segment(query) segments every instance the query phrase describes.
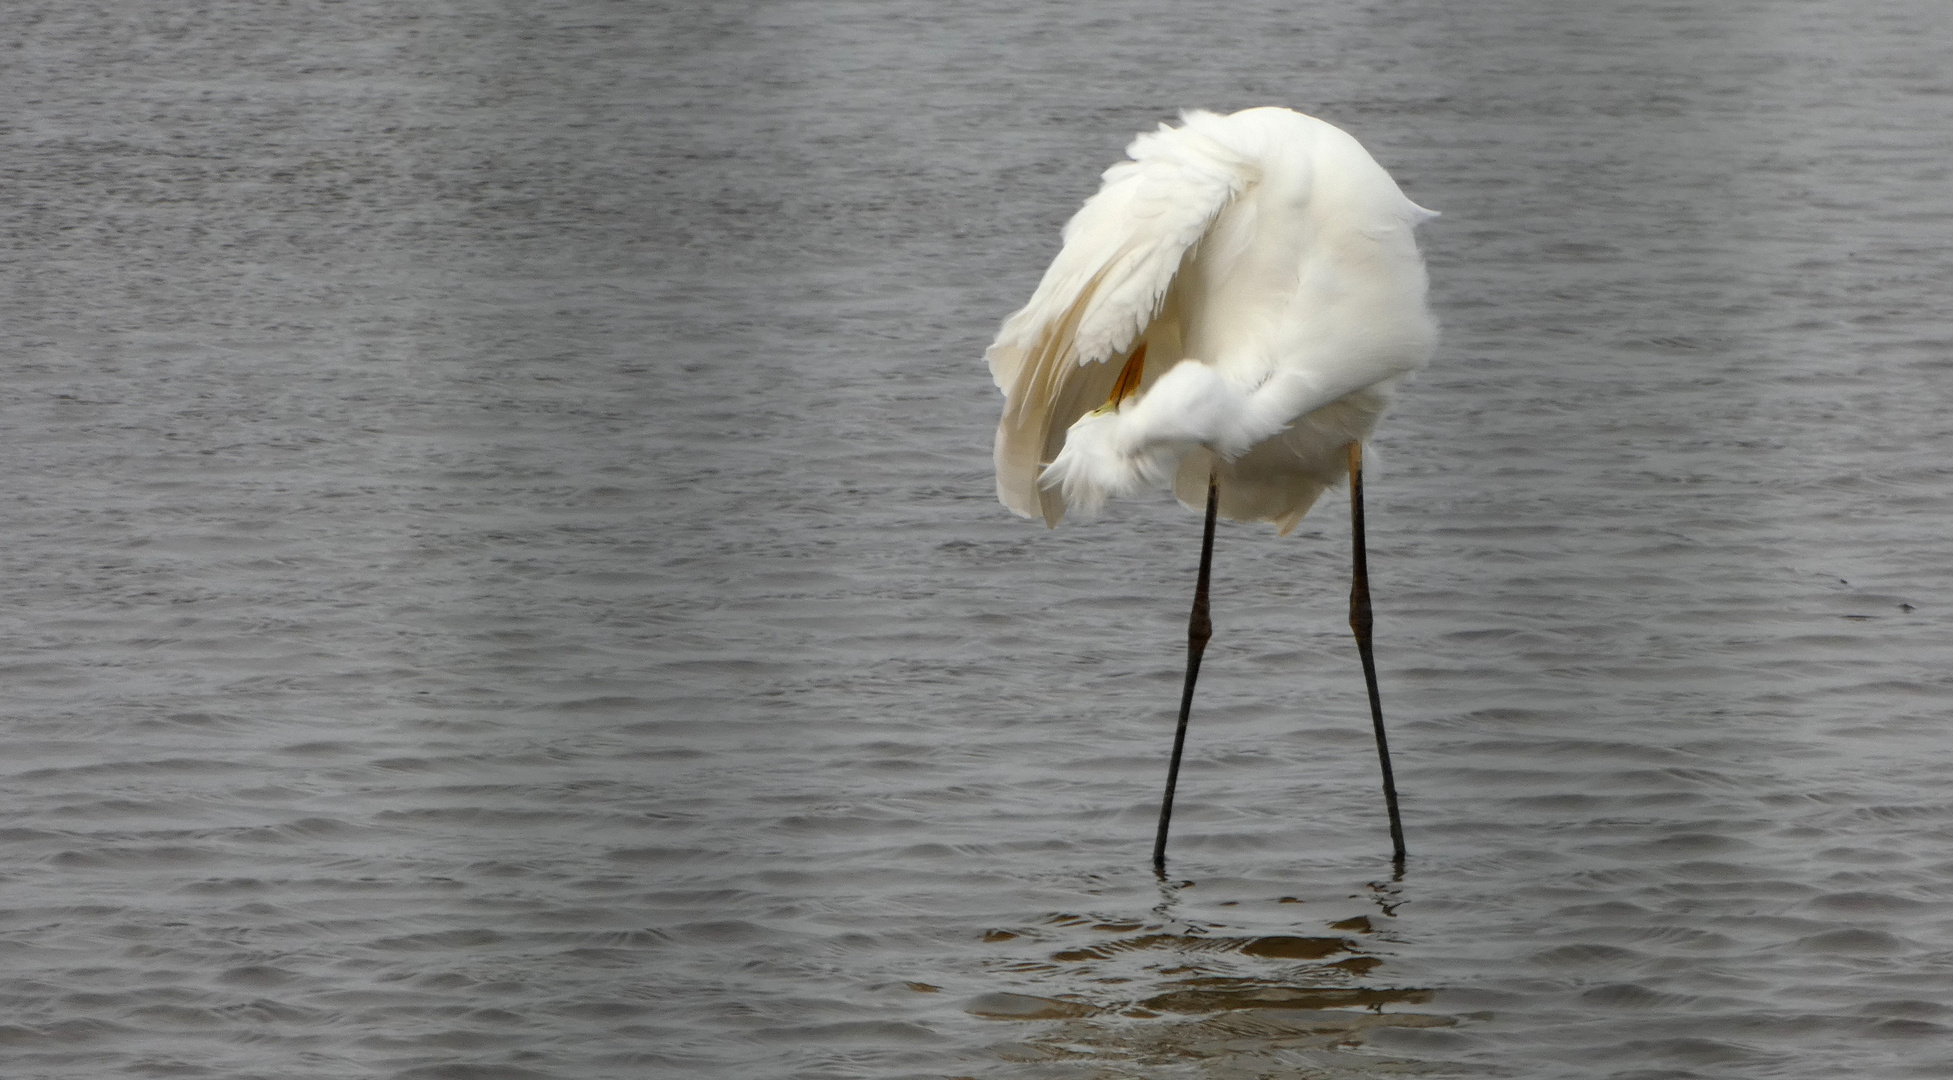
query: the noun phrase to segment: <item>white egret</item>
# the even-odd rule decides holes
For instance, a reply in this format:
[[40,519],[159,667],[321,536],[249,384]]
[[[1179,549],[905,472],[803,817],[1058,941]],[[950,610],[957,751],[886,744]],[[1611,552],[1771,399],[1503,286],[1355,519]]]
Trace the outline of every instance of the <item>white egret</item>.
[[1006,401],[995,444],[998,495],[1011,511],[1056,525],[1069,508],[1090,516],[1109,498],[1167,485],[1190,507],[1204,503],[1206,516],[1181,707],[1154,853],[1160,872],[1199,661],[1210,633],[1207,596],[1215,518],[1273,522],[1285,536],[1327,487],[1349,477],[1355,550],[1350,620],[1366,675],[1396,860],[1405,850],[1374,672],[1361,499],[1361,451],[1402,378],[1428,362],[1437,330],[1425,303],[1426,275],[1412,229],[1435,214],[1414,204],[1353,137],[1326,122],[1278,107],[1222,114],[1186,112],[1181,126],[1140,135],[1063,230],[1063,246],[1027,304],[1005,321],[986,358]]

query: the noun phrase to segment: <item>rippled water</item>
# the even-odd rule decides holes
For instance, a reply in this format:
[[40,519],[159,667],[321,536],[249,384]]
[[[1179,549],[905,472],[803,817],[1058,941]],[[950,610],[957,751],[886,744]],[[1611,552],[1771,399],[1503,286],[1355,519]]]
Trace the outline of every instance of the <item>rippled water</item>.
[[[1953,822],[1949,607],[1949,9],[1934,3],[1175,5],[237,3],[21,4],[9,8],[0,200],[5,714],[0,1071],[11,1077],[1939,1077],[1953,1031]],[[1295,536],[1221,528],[1214,619],[1165,884],[1146,863],[1175,700],[1199,521],[1161,495],[1050,533],[993,502],[987,450],[999,400],[978,358],[1000,318],[1027,297],[1064,219],[1131,135],[1183,107],[1295,106],[1353,129],[1440,220],[1424,233],[1446,344],[1381,432],[1369,512],[1382,676],[1413,858],[1392,878],[1356,659],[1343,628],[1348,514],[1327,502]]]

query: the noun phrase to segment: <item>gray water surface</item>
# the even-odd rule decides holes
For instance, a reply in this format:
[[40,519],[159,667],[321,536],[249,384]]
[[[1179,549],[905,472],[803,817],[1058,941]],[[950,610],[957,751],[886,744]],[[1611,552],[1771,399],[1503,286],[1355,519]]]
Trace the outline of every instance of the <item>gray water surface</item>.
[[[1953,774],[1949,428],[1953,9],[1929,0],[1707,3],[1007,4],[1003,3],[16,3],[0,33],[0,230],[1,673],[0,1073],[33,1078],[1510,1077],[1725,1078],[1946,1077],[1953,1054]],[[1069,214],[1132,135],[1188,107],[1294,106],[1353,130],[1439,220],[1424,231],[1445,344],[1379,432],[1368,512],[1381,674],[1413,858],[1392,877],[1360,675],[1345,627],[1348,510],[1329,498],[1293,537],[1229,523],[1218,537],[1214,617],[1165,884],[1147,862],[1178,686],[1199,519],[1159,494],[1051,532],[996,505],[987,455],[1000,401],[979,358],[1000,319],[1028,296]]]

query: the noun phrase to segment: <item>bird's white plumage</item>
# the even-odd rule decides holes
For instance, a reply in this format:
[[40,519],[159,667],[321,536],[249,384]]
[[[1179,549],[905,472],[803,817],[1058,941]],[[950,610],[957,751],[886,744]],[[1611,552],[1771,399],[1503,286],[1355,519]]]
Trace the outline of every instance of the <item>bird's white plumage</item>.
[[[1012,511],[1056,524],[1069,506],[1089,515],[1109,497],[1170,483],[1190,506],[1204,502],[1210,470],[1220,477],[1220,512],[1240,520],[1273,520],[1284,533],[1300,520],[1324,487],[1343,478],[1343,446],[1369,436],[1397,381],[1429,359],[1437,332],[1425,305],[1425,274],[1410,230],[1432,214],[1410,202],[1354,138],[1327,123],[1277,107],[1231,114],[1187,113],[1181,126],[1139,136],[1064,230],[1062,248],[1027,305],[1007,319],[986,356],[1006,403],[995,446],[999,497]],[[1145,348],[1138,394],[1097,413],[1129,357]]]

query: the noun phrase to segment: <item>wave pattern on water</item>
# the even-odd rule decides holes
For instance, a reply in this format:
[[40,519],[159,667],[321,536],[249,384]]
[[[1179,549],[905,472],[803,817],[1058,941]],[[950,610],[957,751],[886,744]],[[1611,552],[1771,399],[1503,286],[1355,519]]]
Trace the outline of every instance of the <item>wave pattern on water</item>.
[[[6,674],[0,1070],[11,1076],[390,1077],[1936,1077],[1953,1024],[1953,799],[1948,799],[1948,395],[1945,10],[1927,3],[1227,5],[619,5],[569,0],[488,9],[365,0],[299,6],[19,5],[11,21],[0,296],[7,514],[0,526],[0,673]],[[1146,864],[1176,693],[1198,522],[1161,496],[1051,533],[994,503],[987,450],[999,400],[978,359],[998,320],[1028,295],[1065,219],[1127,139],[1183,107],[1297,106],[1352,129],[1440,220],[1425,232],[1445,349],[1380,431],[1369,513],[1382,673],[1413,860],[1391,876],[1358,666],[1343,626],[1347,512],[1326,503],[1294,537],[1221,529],[1214,617],[1165,883]]]

